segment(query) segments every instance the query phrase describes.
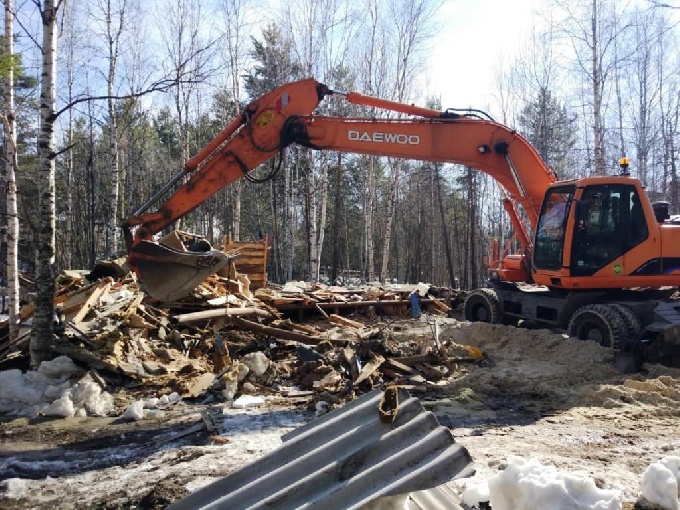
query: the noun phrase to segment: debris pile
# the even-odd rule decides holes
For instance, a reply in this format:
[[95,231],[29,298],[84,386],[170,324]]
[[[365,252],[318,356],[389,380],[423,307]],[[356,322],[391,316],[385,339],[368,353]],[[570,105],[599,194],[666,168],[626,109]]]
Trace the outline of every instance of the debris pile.
[[[57,277],[55,355],[73,361],[100,389],[134,387],[159,395],[176,394],[183,398],[219,398],[229,400],[245,395],[313,396],[334,406],[385,383],[396,383],[415,389],[434,384],[452,374],[458,363],[483,361],[482,351],[439,339],[439,320],[463,299],[459,294],[438,291],[425,284],[382,287],[347,288],[297,282],[250,291],[248,278],[232,269],[225,276],[213,275],[196,288],[192,294],[176,302],[159,302],[144,293],[131,272],[116,280],[109,276],[90,283],[82,272],[68,271]],[[22,309],[23,325],[18,339],[9,342],[6,322],[0,326],[0,369],[27,367],[32,305]],[[412,321],[410,298],[415,294],[424,313],[419,320],[428,323],[433,334],[429,341],[397,342],[391,338],[403,320]],[[74,415],[80,407],[63,402],[63,415]],[[130,408],[130,415],[139,416],[145,406]],[[241,405],[255,405],[256,399],[245,399]]]

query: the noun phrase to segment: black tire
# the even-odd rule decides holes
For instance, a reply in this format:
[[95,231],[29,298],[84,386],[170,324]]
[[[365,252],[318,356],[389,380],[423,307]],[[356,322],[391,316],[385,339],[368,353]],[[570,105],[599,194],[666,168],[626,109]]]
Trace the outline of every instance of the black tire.
[[[640,337],[643,329],[639,318],[634,313],[631,309],[621,304],[609,304],[620,316],[625,326],[625,335],[627,339],[632,341],[631,343],[636,342]],[[620,346],[625,348],[625,345]]]
[[487,288],[480,288],[472,291],[468,296],[465,302],[464,309],[464,315],[465,319],[471,322],[484,322],[494,324],[500,323],[502,315],[498,297],[493,289]]
[[576,310],[570,319],[567,332],[571,336],[583,340],[595,341],[604,347],[608,347],[619,350],[626,337],[626,328],[623,320],[616,309],[611,306],[602,304],[593,304],[584,306]]

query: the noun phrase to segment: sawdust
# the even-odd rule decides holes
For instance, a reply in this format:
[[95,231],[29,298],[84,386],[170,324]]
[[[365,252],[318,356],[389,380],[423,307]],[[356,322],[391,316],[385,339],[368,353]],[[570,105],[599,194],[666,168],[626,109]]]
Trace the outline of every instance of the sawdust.
[[[600,487],[621,490],[630,504],[637,498],[642,473],[648,465],[667,455],[679,455],[680,447],[677,419],[680,414],[680,370],[659,365],[645,365],[640,373],[622,375],[615,369],[614,352],[593,342],[585,342],[546,330],[532,330],[507,326],[447,321],[442,324],[441,339],[453,342],[471,344],[484,350],[487,360],[479,366],[460,366],[456,377],[446,385],[424,397],[427,404],[444,424],[452,428],[456,437],[469,449],[478,471],[477,481],[497,472],[509,455],[535,457],[562,470],[593,477]],[[424,329],[419,334],[432,334]]]

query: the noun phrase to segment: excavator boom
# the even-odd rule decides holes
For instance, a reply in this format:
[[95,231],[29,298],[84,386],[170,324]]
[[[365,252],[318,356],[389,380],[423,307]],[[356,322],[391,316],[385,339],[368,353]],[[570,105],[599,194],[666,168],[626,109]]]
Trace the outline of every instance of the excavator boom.
[[[464,114],[423,108],[351,92],[337,92],[314,80],[308,79],[284,85],[251,102],[219,135],[183,166],[182,170],[123,225],[130,263],[148,293],[161,301],[171,301],[189,293],[197,284],[229,262],[229,257],[200,239],[156,241],[154,236],[240,177],[253,178],[247,174],[292,144],[314,149],[464,165],[484,172],[493,177],[501,189],[503,203],[523,252],[504,257],[490,273],[489,287],[472,290],[465,302],[465,316],[467,320],[500,323],[528,320],[564,329],[572,336],[637,355],[642,350],[647,359],[680,364],[680,305],[666,297],[665,285],[680,286],[680,222],[668,217],[668,203],[651,203],[642,183],[627,174],[627,158],[621,176],[599,176],[559,182],[531,145],[514,130],[471,112]],[[367,115],[351,117],[324,116],[314,113],[320,102],[330,95],[364,107]],[[153,213],[145,210],[184,179],[184,183]],[[537,283],[528,287],[517,282]]]
[[[277,155],[287,146],[294,143],[318,149],[447,163],[456,163],[476,168],[494,177],[502,187],[507,197],[505,206],[525,252],[531,252],[531,236],[515,205],[521,206],[530,225],[535,230],[545,189],[557,180],[529,143],[513,130],[491,121],[414,106],[363,95],[356,92],[335,92],[312,78],[281,86],[250,103],[241,115],[224,128],[222,132],[186,164],[182,172],[122,226],[128,250],[128,262],[138,275],[148,293],[163,301],[173,300],[189,292],[202,280],[228,263],[228,258],[221,252],[209,249],[201,254],[154,242],[155,235],[207,200],[217,192]],[[324,97],[336,95],[351,103],[390,113],[395,118],[349,118],[317,116],[312,114]],[[187,175],[188,179],[155,212],[145,213],[146,209],[158,196]],[[520,271],[522,279],[526,271]]]

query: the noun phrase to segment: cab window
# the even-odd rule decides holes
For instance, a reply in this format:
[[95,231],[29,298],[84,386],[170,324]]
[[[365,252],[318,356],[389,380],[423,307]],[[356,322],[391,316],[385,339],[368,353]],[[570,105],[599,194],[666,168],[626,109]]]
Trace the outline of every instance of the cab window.
[[551,269],[556,270],[562,267],[562,256],[568,215],[573,193],[573,187],[567,188],[558,188],[550,191],[546,196],[543,202],[537,228],[534,252],[534,266],[538,269]]

